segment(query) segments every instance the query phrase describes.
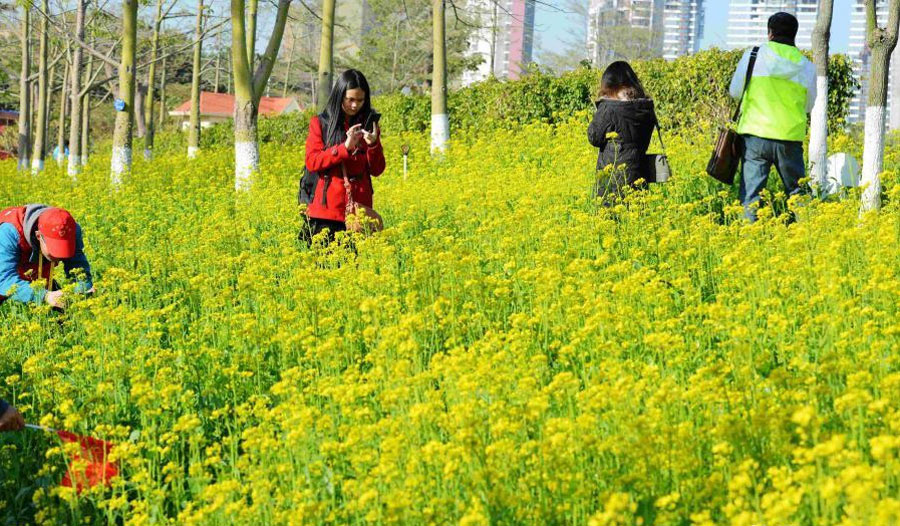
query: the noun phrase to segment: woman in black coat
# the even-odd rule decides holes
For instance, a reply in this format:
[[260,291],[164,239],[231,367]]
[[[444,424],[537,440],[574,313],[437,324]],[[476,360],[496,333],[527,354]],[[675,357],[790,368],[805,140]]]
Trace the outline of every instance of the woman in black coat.
[[634,187],[639,179],[648,180],[650,176],[646,155],[657,120],[652,99],[648,98],[639,79],[630,65],[622,60],[609,65],[602,76],[600,92],[595,114],[588,128],[588,138],[591,144],[600,149],[596,167],[598,171],[614,166],[598,179],[595,191],[606,203],[623,195],[626,186]]

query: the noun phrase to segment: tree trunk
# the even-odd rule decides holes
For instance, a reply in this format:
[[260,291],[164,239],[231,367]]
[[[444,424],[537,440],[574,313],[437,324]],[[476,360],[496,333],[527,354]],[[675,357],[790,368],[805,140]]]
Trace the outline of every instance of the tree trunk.
[[317,108],[320,113],[326,105],[331,90],[333,78],[333,53],[334,31],[334,22],[335,0],[324,0],[322,10],[322,27],[320,47],[320,55],[318,73],[317,104]]
[[195,40],[193,48],[193,61],[191,95],[191,103],[188,146],[187,151],[188,158],[195,158],[199,152],[200,138],[200,79],[202,51],[203,15],[204,6],[202,0],[198,0],[197,7],[197,15],[195,29]]
[[167,70],[166,66],[167,64],[167,58],[163,58],[161,66],[160,93],[160,105],[158,123],[159,127],[163,126],[166,116],[166,92]]
[[219,93],[220,73],[221,49],[221,45],[220,38],[221,32],[217,33],[215,46],[216,50],[215,73],[214,81],[215,93]]
[[248,64],[247,41],[244,16],[244,0],[231,0],[232,38],[231,51],[235,92],[234,126],[235,140],[235,186],[237,190],[250,189],[252,174],[259,171],[259,149],[257,139],[257,122],[258,106],[261,94],[265,89],[278,54],[286,23],[291,0],[279,0],[275,23],[266,50],[261,56],[256,72],[252,74]]
[[145,102],[145,121],[146,129],[144,153],[144,158],[151,161],[153,154],[152,152],[155,135],[154,114],[154,104],[156,76],[156,64],[158,53],[162,14],[163,0],[157,0],[155,17],[151,42],[151,54],[147,80],[147,94]]
[[865,0],[867,24],[867,45],[870,51],[870,78],[868,88],[868,96],[865,120],[865,132],[863,166],[861,185],[864,189],[861,198],[861,212],[880,208],[880,196],[881,192],[880,175],[883,169],[883,159],[885,143],[885,125],[887,92],[890,63],[890,57],[897,43],[898,27],[900,20],[900,0],[890,0],[889,5],[889,19],[887,28],[878,27],[876,8],[876,0]]
[[132,158],[132,134],[134,114],[135,82],[134,68],[136,47],[137,5],[137,0],[123,0],[123,31],[122,52],[119,70],[119,90],[114,133],[112,146],[111,169],[112,184],[117,187],[121,182],[122,175],[131,170]]
[[226,75],[227,80],[226,93],[232,93],[232,82],[234,69],[233,66],[233,60],[231,55],[229,52],[228,59],[229,69],[227,77]]
[[820,0],[818,14],[812,36],[813,50],[813,57],[816,68],[816,75],[817,95],[811,118],[809,150],[809,168],[812,185],[824,197],[834,190],[826,187],[828,121],[827,116],[828,87],[827,73],[829,54],[830,30],[832,21],[834,0]]
[[431,146],[432,152],[443,152],[446,147],[446,143],[449,138],[449,121],[447,113],[446,53],[445,26],[445,0],[433,0],[433,54]]
[[146,136],[146,124],[144,118],[146,94],[146,87],[140,82],[136,80],[135,83],[135,97],[134,112],[135,132],[137,137],[142,138]]
[[31,91],[28,79],[31,72],[30,55],[30,50],[29,46],[31,37],[30,11],[27,7],[23,7],[21,50],[20,88],[19,99],[18,138],[18,170],[23,171],[28,170],[30,159],[30,144],[31,132],[30,128],[31,116]]
[[35,120],[34,139],[31,163],[31,169],[33,174],[41,173],[44,169],[48,140],[47,134],[48,92],[48,40],[49,22],[46,15],[49,15],[49,4],[47,0],[42,0],[41,8],[43,13],[41,16],[38,64],[38,99],[36,106],[37,115]]
[[[82,164],[81,157],[81,137],[82,103],[83,98],[81,82],[82,69],[81,65],[82,57],[82,46],[75,45],[73,52],[70,93],[71,97],[71,117],[69,139],[68,176],[75,177],[80,173]],[[80,40],[84,40],[85,28],[84,18],[87,0],[77,0],[76,13],[76,37]]]
[[80,142],[81,162],[82,166],[87,166],[90,154],[90,92],[84,94],[82,105],[82,122]]
[[89,53],[87,65],[84,72],[84,86],[82,90],[83,95],[82,110],[82,121],[80,141],[80,146],[81,162],[82,166],[87,165],[90,153],[90,117],[90,91],[92,87],[91,77],[94,71],[94,56]]
[[288,59],[286,75],[283,83],[282,94],[281,93],[282,98],[286,96],[290,79],[293,60],[296,43],[296,39],[293,34],[293,31],[291,31],[291,46]]
[[257,32],[256,31],[258,11],[258,0],[249,0],[248,9],[248,18],[246,32],[248,66],[251,73],[254,69],[255,57],[255,48]]
[[56,150],[55,160],[58,166],[62,166],[66,154],[65,152],[66,146],[65,144],[66,118],[68,114],[68,93],[69,79],[71,72],[71,65],[67,62],[64,71],[61,87],[57,125]]

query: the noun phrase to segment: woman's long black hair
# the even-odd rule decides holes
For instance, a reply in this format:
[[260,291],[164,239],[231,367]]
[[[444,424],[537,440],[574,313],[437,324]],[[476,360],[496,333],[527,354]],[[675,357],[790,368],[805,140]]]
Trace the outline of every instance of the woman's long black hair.
[[646,93],[637,75],[628,62],[622,61],[617,61],[610,64],[603,73],[601,81],[600,97],[604,98],[617,99],[622,92],[628,100],[647,98]]
[[323,133],[323,140],[327,146],[332,146],[345,142],[346,134],[343,125],[346,116],[342,108],[342,104],[347,91],[353,89],[362,89],[365,94],[365,101],[360,111],[351,119],[350,126],[363,121],[371,109],[371,102],[369,85],[363,73],[354,69],[348,69],[338,76],[332,89],[326,105],[319,118]]

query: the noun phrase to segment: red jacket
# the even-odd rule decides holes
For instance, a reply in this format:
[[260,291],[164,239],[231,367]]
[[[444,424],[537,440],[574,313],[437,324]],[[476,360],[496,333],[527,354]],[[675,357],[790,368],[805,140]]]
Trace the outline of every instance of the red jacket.
[[[360,204],[372,207],[373,197],[372,176],[379,176],[385,170],[385,160],[380,140],[370,147],[361,139],[355,152],[349,152],[343,143],[332,147],[326,147],[318,115],[311,118],[306,145],[306,168],[311,172],[320,173],[313,200],[307,208],[307,215],[312,218],[324,219],[344,222],[347,202],[341,163],[346,167],[346,172],[351,181],[351,189],[353,200]],[[348,129],[346,122],[343,129]]]

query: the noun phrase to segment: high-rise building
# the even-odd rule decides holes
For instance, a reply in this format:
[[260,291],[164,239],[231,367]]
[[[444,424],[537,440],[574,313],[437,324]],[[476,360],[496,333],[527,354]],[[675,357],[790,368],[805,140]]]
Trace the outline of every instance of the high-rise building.
[[704,0],[666,0],[665,5],[664,16],[663,57],[670,60],[681,56],[695,53],[699,51],[700,41],[703,35],[704,27]]
[[599,66],[620,58],[631,58],[642,54],[660,56],[670,59],[697,52],[704,28],[704,0],[591,0],[588,15],[587,42],[587,57],[595,64]]
[[461,80],[463,85],[487,79],[491,75],[503,79],[518,79],[526,65],[532,61],[533,49],[534,23],[536,0],[471,0],[468,5],[469,12],[475,15],[480,25],[471,38],[467,52],[470,56],[479,55],[483,60],[477,69],[464,72]]
[[[856,0],[853,4],[850,27],[850,39],[848,51],[854,66],[854,73],[860,82],[861,87],[857,95],[851,103],[849,122],[860,122],[864,121],[868,95],[868,88],[870,71],[869,56],[869,51],[866,44],[866,25],[865,8],[863,0]],[[895,108],[896,101],[900,101],[900,81],[898,77],[900,73],[900,53],[894,52],[891,58],[887,103],[888,111],[887,122],[889,129],[900,129],[900,108]],[[887,24],[888,6],[886,0],[878,0],[876,4],[876,11],[879,24],[883,26]]]
[[727,39],[727,47],[733,49],[747,48],[768,41],[768,18],[777,12],[787,12],[797,17],[799,24],[799,29],[796,40],[797,47],[810,50],[812,33],[817,15],[818,0],[732,0],[730,4]]
[[373,26],[375,22],[372,10],[367,0],[344,0],[335,3],[335,16],[334,51],[335,55],[350,57],[356,56],[360,50],[363,38]]
[[663,15],[665,0],[591,0],[589,5],[587,35],[587,57],[596,65],[600,66],[620,58],[627,58],[626,54],[644,51],[650,54],[657,54],[661,51],[662,41]]

